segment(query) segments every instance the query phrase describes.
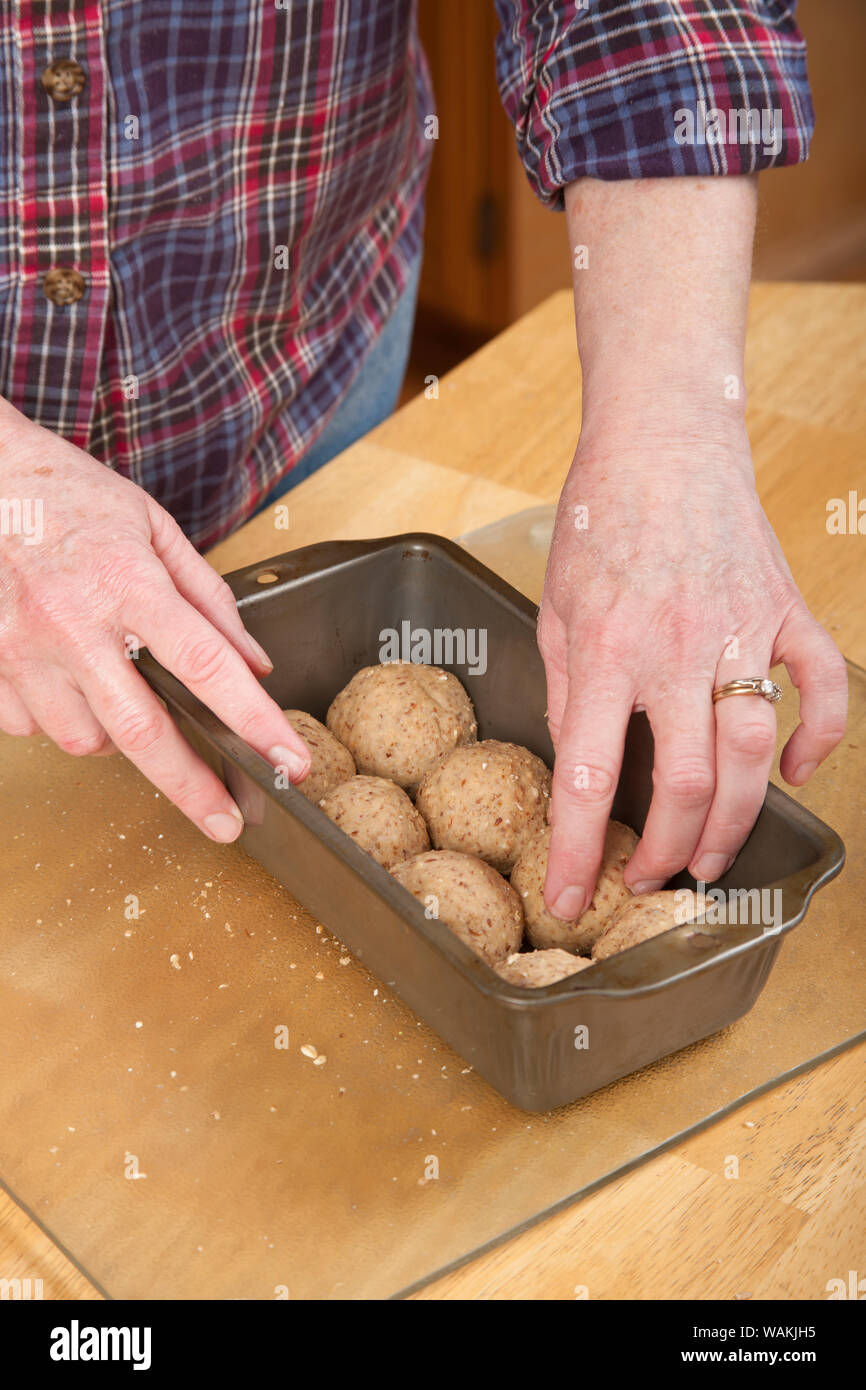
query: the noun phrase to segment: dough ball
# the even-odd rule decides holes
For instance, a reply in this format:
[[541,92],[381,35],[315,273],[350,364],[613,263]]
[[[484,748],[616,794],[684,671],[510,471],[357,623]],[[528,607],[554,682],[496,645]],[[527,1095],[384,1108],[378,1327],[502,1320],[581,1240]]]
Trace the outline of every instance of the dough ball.
[[490,739],[454,750],[425,776],[418,791],[417,804],[428,824],[432,843],[438,848],[479,856],[502,873],[509,873],[528,839],[546,823],[552,775],[541,759],[522,746]]
[[393,876],[399,882],[483,959],[492,965],[520,949],[523,933],[523,916],[520,900],[507,883],[497,872],[479,858],[454,852],[432,850],[394,867]]
[[284,712],[293,728],[304,740],[311,753],[311,770],[302,783],[293,784],[308,799],[317,803],[333,788],[355,775],[355,764],[352,755],[322,723],[304,710],[289,709]]
[[321,807],[334,823],[353,839],[382,866],[387,869],[429,848],[429,838],[423,818],[404,791],[394,783],[382,778],[357,775],[332,790],[320,802]]
[[413,794],[425,772],[454,747],[476,741],[477,725],[471,700],[458,679],[439,667],[397,662],[363,668],[335,698],[327,713],[327,727],[351,752],[360,773],[389,778]]
[[529,942],[538,949],[558,948],[587,954],[617,910],[633,899],[623,880],[624,869],[639,839],[630,827],[612,820],[608,824],[597,885],[590,904],[577,921],[562,921],[553,916],[545,906],[543,892],[548,862],[551,833],[549,825],[541,828],[526,845],[511,875],[511,884],[522,898]]
[[577,956],[560,949],[553,948],[512,954],[495,966],[497,974],[510,983],[527,987],[540,987],[548,985],[591,966],[593,962],[585,957]]
[[[605,959],[686,922],[692,921],[704,911],[707,900],[703,894],[692,890],[662,890],[633,897],[627,904],[620,908],[591,949],[593,961]],[[680,895],[690,893],[689,900]]]

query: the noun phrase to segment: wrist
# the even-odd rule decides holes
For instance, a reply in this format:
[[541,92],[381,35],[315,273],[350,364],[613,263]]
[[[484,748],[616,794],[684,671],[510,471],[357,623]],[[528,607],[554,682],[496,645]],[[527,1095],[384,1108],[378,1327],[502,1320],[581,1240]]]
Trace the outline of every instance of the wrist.
[[746,400],[743,343],[715,344],[707,351],[688,334],[678,335],[675,351],[658,344],[631,342],[617,352],[581,354],[583,417],[590,420],[613,414],[651,421],[673,417],[688,420],[736,424],[744,419]]
[[744,443],[748,449],[745,421],[745,390],[741,360],[733,359],[724,365],[730,370],[722,370],[719,362],[708,368],[691,363],[674,365],[657,370],[630,373],[592,368],[583,377],[581,438],[584,443],[653,440],[673,445],[678,441],[691,447],[702,441],[717,442],[725,448]]
[[611,393],[584,408],[574,465],[584,470],[645,475],[657,481],[667,474],[675,476],[735,473],[755,481],[749,441],[741,402],[708,402],[660,388],[649,395],[634,391]]

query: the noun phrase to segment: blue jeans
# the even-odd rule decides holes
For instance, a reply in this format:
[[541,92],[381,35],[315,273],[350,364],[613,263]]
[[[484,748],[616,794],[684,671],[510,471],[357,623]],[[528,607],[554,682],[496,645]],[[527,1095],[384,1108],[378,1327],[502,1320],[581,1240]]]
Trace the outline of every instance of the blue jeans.
[[400,394],[411,344],[421,265],[420,256],[411,271],[409,279],[382,332],[368,353],[350,388],[322,432],[303,456],[277,483],[257,509],[255,515],[270,506],[282,496],[384,420],[393,412]]

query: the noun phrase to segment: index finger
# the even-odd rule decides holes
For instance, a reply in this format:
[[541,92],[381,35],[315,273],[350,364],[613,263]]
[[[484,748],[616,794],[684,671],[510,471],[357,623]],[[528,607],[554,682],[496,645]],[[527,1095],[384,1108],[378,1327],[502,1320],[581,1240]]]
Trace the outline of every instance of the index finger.
[[151,544],[153,551],[166,569],[177,591],[236,646],[243,656],[244,652],[261,674],[268,674],[274,667],[266,653],[245,628],[234,596],[227,582],[194,547],[174,518],[152,498],[145,495],[151,526]]
[[555,761],[550,815],[551,841],[544,900],[552,914],[566,921],[578,918],[592,899],[604,846],[605,835],[622,762],[626,730],[634,701],[631,686],[617,673],[602,669],[581,675],[570,673],[568,692]]
[[231,728],[274,766],[286,766],[290,780],[299,781],[307,775],[311,763],[310,752],[279,706],[262,687],[230,640],[178,594],[168,581],[160,587],[156,603],[150,600],[147,612],[134,595],[124,608],[124,621],[128,621],[157,660]]

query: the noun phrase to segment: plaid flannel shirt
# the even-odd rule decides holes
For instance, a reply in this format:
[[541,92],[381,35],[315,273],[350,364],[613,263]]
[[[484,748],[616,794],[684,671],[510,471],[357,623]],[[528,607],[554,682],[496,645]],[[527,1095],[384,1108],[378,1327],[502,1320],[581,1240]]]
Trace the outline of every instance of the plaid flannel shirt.
[[[344,395],[402,291],[421,243],[424,185],[432,146],[424,121],[435,110],[410,0],[0,0],[0,393],[31,418],[80,445],[152,494],[203,548],[239,525],[318,435]],[[741,172],[804,159],[812,124],[804,51],[790,3],[673,0],[669,3],[615,3],[611,0],[496,0],[502,23],[496,58],[501,90],[528,176],[543,201],[561,206],[564,185],[583,174],[607,178]],[[751,110],[776,112],[770,138],[727,141],[730,125]],[[57,72],[70,59],[77,82]]]

